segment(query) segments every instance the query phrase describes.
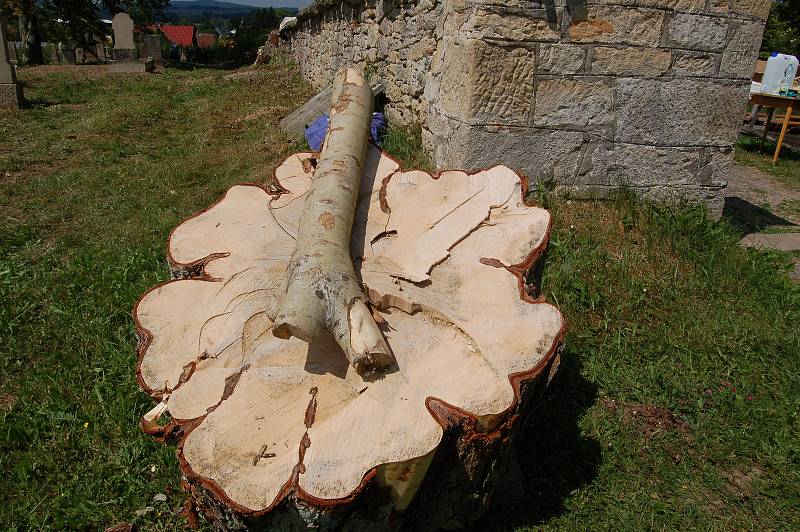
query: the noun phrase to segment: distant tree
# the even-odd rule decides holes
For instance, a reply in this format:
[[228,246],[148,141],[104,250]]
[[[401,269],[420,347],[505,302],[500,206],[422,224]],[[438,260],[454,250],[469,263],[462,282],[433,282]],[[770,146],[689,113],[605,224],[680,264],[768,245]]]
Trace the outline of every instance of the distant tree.
[[42,40],[39,21],[41,16],[41,11],[35,0],[3,0],[0,9],[3,15],[10,19],[16,19],[18,26],[18,35],[20,40],[23,44],[23,53],[22,62],[26,64],[33,65],[43,64]]
[[258,9],[253,11],[241,19],[240,23],[236,26],[235,45],[235,50],[243,56],[249,56],[255,53],[256,49],[264,44],[270,32],[278,27],[281,18],[274,8],[271,7],[266,9]]
[[85,0],[44,0],[40,5],[47,21],[47,32],[53,40],[69,43],[88,50],[95,41],[95,37],[104,34],[105,30],[101,24],[99,11],[93,2]]
[[793,55],[800,57],[800,0],[774,0],[767,23],[761,49],[762,57],[768,56],[771,52],[776,51]]
[[[96,41],[97,36],[103,35],[105,31],[100,21],[101,9],[106,8],[112,16],[121,12],[126,12],[133,18],[134,22],[141,25],[152,21],[155,15],[161,11],[168,4],[170,0],[41,0],[40,9],[46,16],[49,25],[48,30],[60,40],[71,42],[78,46],[89,47]],[[25,0],[34,2],[37,0]]]

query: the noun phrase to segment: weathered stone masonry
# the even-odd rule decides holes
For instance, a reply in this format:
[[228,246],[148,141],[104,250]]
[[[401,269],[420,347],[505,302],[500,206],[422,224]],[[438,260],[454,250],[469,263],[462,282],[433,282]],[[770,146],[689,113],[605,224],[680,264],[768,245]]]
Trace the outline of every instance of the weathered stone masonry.
[[718,210],[749,86],[771,0],[557,0],[553,1],[421,0],[402,2],[394,0],[323,0],[302,13],[299,25],[288,34],[288,44],[305,77],[319,89],[328,86],[338,66],[356,62],[383,80],[389,102],[386,112],[397,122],[419,121],[423,126],[424,141],[438,167],[481,168],[501,163],[522,171],[531,178],[554,182],[564,191],[598,194],[626,184],[645,196],[660,198],[686,197],[705,200]]

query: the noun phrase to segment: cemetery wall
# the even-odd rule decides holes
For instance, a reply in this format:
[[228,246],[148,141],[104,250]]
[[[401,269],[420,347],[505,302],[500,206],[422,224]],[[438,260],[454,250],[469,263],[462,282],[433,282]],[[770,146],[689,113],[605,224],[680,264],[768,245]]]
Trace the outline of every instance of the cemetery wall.
[[732,164],[734,145],[748,97],[749,85],[771,0],[523,0],[422,0],[403,2],[388,0],[318,1],[301,14],[299,25],[289,31],[287,42],[304,75],[316,88],[325,88],[340,65],[354,62],[384,80],[390,118],[400,122],[419,121],[423,126],[424,140],[437,166],[475,169],[501,163],[578,195],[601,195],[624,184],[649,197],[701,199],[719,212],[727,168]]

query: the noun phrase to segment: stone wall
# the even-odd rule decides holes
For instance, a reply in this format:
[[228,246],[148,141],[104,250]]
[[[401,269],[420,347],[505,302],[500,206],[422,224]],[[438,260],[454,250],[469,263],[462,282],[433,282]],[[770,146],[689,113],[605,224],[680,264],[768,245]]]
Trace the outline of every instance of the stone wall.
[[318,88],[326,88],[339,65],[357,63],[385,82],[389,118],[400,122],[419,121],[423,126],[424,140],[437,166],[475,169],[501,163],[577,194],[600,194],[624,184],[649,197],[685,197],[705,200],[717,208],[746,102],[749,85],[771,0],[525,0],[421,0],[402,2],[395,0],[320,0],[300,15],[300,24],[288,33],[288,44],[305,77]]

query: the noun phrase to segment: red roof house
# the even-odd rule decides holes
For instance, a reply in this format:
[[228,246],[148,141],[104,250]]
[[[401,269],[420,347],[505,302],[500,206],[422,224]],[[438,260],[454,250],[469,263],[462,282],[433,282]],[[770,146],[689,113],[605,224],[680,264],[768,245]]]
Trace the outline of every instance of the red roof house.
[[182,26],[165,24],[159,26],[159,29],[172,44],[189,48],[196,44],[196,27],[191,25]]

